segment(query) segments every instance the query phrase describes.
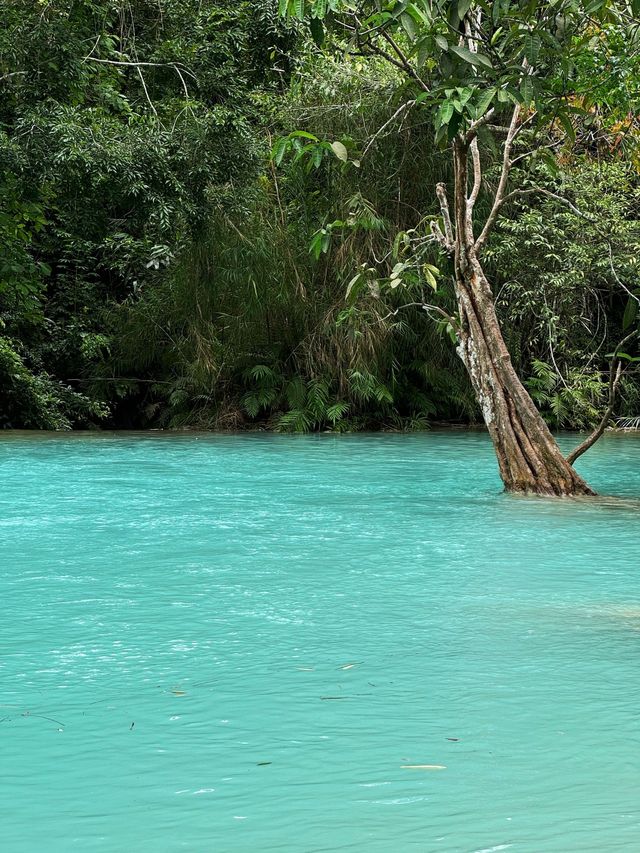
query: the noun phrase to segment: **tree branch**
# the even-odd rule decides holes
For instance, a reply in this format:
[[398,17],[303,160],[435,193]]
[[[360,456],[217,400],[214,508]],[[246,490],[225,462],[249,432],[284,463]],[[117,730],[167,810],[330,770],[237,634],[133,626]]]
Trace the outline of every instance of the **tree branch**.
[[180,69],[175,63],[160,63],[140,61],[122,61],[102,59],[88,55],[82,60],[117,66],[132,67],[136,68],[145,67],[172,68],[182,77],[181,72],[189,76],[195,80],[197,79],[193,73],[185,68]]
[[608,251],[610,264],[610,268],[613,276],[617,284],[627,293],[629,297],[636,301],[638,303],[640,303],[640,298],[630,291],[629,289],[622,281],[619,277],[615,269],[613,261],[612,247],[610,242],[608,242]]
[[533,187],[518,189],[513,191],[504,196],[501,205],[521,195],[525,195],[535,193],[539,193],[554,199],[560,202],[569,208],[575,214],[591,222],[598,222],[597,218],[585,213],[577,208],[574,204],[564,197],[541,187],[535,186]]
[[387,127],[391,124],[400,116],[402,112],[410,108],[416,104],[415,100],[410,100],[401,105],[396,111],[376,132],[369,140],[362,153],[362,159],[365,156],[378,137],[382,134]]
[[619,342],[614,351],[610,364],[610,371],[608,391],[608,404],[604,414],[598,425],[588,437],[565,458],[571,466],[583,454],[592,447],[604,432],[614,410],[620,381],[623,374],[623,367],[618,355],[623,346],[636,336],[638,332],[634,331]]
[[436,193],[440,206],[444,227],[445,247],[449,253],[454,250],[454,239],[452,223],[450,213],[449,205],[446,193],[446,188],[444,183],[438,183],[436,187]]
[[467,202],[469,210],[469,213],[471,213],[480,191],[482,180],[481,161],[477,137],[474,137],[470,145],[470,149],[472,157],[474,176],[474,182],[472,190]]
[[14,72],[10,72],[0,75],[0,81],[1,81],[18,76],[23,76],[28,73],[25,71],[16,71]]
[[[492,107],[485,115],[471,124],[465,136],[466,144],[470,144],[477,135],[479,128],[489,123],[495,112],[495,111]],[[504,130],[508,133],[508,128]]]
[[504,143],[502,171],[491,211],[487,219],[480,235],[475,244],[476,253],[483,247],[496,220],[500,209],[503,203],[505,195],[511,163],[510,159],[513,143],[517,130],[520,113],[520,105],[515,105],[506,139]]
[[453,246],[448,242],[439,225],[434,219],[430,223],[430,228],[432,235],[446,253],[450,254],[453,250]]
[[543,150],[550,151],[564,144],[565,140],[563,139],[559,139],[551,143],[542,144],[523,153],[513,158],[510,163],[511,167],[523,160],[534,155],[539,151]]
[[411,307],[419,307],[428,312],[433,311],[438,314],[450,324],[456,333],[458,333],[460,329],[458,321],[456,318],[448,314],[442,307],[431,304],[422,302],[411,302],[400,306],[396,309],[391,311],[381,319],[385,320],[398,314],[400,310]]
[[385,29],[381,29],[380,33],[393,50],[406,73],[419,84],[424,91],[429,92],[429,88],[411,65],[406,56],[391,36]]
[[139,76],[144,91],[148,102],[156,118],[158,118],[158,114],[156,109],[151,99],[140,67],[137,67],[137,72]]

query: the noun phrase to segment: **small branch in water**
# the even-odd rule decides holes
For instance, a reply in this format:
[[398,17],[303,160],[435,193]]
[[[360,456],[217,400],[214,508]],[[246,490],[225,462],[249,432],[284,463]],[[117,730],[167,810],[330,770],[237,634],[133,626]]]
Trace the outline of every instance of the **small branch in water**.
[[347,700],[357,698],[364,696],[370,696],[374,694],[369,693],[364,694],[355,694],[347,696],[324,696],[320,697],[320,701],[339,700]]
[[616,401],[619,384],[623,374],[623,367],[618,355],[622,348],[638,334],[635,330],[619,342],[614,351],[610,364],[610,373],[608,393],[608,404],[601,420],[592,433],[565,458],[571,466],[583,454],[594,445],[604,432],[614,410]]

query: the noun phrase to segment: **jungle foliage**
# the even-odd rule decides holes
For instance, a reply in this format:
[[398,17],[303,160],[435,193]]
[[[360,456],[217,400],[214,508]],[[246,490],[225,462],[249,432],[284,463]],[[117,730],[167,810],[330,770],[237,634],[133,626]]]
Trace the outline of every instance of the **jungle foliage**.
[[[270,428],[281,430],[421,429],[436,421],[474,422],[479,412],[444,318],[428,309],[430,292],[447,311],[454,308],[450,272],[431,244],[417,239],[437,210],[432,187],[451,178],[449,161],[435,141],[438,119],[427,109],[395,116],[404,98],[400,76],[383,61],[364,61],[354,50],[328,54],[317,48],[325,31],[279,14],[277,0],[187,2],[183,0],[0,1],[0,426],[30,428],[125,427]],[[598,420],[607,391],[608,354],[637,317],[640,238],[640,175],[633,148],[624,144],[633,127],[605,128],[601,114],[587,100],[573,116],[569,140],[549,140],[552,156],[537,157],[517,179],[544,187],[551,195],[526,195],[507,207],[487,247],[486,261],[496,286],[498,311],[514,363],[543,414],[554,427],[585,428]],[[638,87],[629,64],[611,55],[611,85],[598,99],[619,111]],[[631,369],[623,383],[619,414],[631,417],[640,410],[640,386]],[[600,82],[605,58],[595,51],[582,73]],[[622,59],[633,50],[621,43]]]

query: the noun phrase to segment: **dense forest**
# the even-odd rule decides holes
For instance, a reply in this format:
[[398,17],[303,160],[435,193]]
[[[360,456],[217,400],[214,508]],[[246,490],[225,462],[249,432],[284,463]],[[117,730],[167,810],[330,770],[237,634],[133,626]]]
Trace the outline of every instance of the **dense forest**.
[[[631,5],[614,16],[606,3],[593,0],[584,30],[577,34],[567,13],[556,13],[548,44],[526,26],[525,69],[545,50],[559,57],[557,46],[570,42],[572,60],[544,66],[548,87],[564,105],[534,129],[542,77],[526,76],[512,86],[500,44],[509,3],[488,3],[496,57],[477,53],[464,26],[470,2],[446,3],[448,18],[425,27],[427,3],[362,3],[379,16],[361,23],[357,4],[222,0],[0,0],[0,425],[4,428],[171,428],[313,430],[423,429],[436,422],[481,422],[481,409],[457,350],[453,262],[432,235],[444,227],[435,185],[451,187],[454,177],[448,146],[468,111],[482,126],[483,175],[474,194],[477,215],[488,216],[500,177],[501,151],[514,103],[521,121],[508,194],[486,243],[483,262],[513,366],[551,428],[588,429],[599,421],[609,402],[613,352],[622,366],[614,414],[624,424],[640,416],[640,379],[635,372],[636,339],[617,349],[635,331],[640,290],[640,158],[636,149],[640,100],[638,10]],[[504,60],[505,70],[479,93],[476,76]],[[436,101],[432,81],[445,67],[447,82]],[[352,33],[343,6],[362,29]]]

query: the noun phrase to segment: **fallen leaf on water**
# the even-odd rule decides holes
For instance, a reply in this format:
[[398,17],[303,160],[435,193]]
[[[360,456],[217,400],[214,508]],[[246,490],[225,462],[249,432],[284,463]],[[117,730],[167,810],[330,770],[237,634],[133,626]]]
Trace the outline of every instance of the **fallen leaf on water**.
[[445,738],[449,741],[455,742],[459,742],[460,739],[458,738],[450,737]]
[[272,762],[268,761],[264,761],[266,762],[259,762],[258,761],[257,766],[266,766],[272,764]]
[[173,690],[171,691],[173,695],[180,696],[186,695],[187,694],[183,691],[179,690]]
[[421,765],[402,765],[400,769],[414,769],[419,770],[417,769],[428,770],[439,770],[448,769],[443,765],[435,765],[423,764]]

